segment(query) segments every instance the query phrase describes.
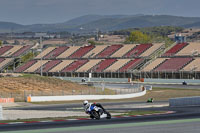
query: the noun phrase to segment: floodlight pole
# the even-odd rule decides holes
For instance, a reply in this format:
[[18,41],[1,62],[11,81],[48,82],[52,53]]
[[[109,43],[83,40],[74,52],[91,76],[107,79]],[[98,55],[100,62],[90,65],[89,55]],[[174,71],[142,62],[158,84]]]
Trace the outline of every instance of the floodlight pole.
[[[41,57],[41,66],[40,75],[43,76],[43,69],[42,56]],[[41,49],[43,49],[42,40],[42,36],[40,36],[40,40],[41,52],[41,54],[43,50]]]

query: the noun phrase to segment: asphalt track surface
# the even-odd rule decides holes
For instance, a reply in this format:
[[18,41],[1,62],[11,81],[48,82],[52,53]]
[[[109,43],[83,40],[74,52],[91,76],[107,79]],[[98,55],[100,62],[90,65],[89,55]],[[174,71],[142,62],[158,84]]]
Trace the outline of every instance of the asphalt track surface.
[[[194,132],[200,129],[193,126],[200,124],[200,107],[181,107],[177,108],[167,107],[161,107],[159,108],[122,108],[108,109],[108,111],[115,110],[149,110],[172,111],[176,111],[176,113],[170,114],[158,115],[146,116],[136,117],[114,118],[109,120],[105,119],[97,120],[87,120],[67,121],[53,122],[31,123],[26,123],[6,125],[0,125],[0,132],[8,132],[12,131],[14,133],[18,131],[22,133],[26,133],[26,130],[32,130],[27,132],[31,133],[32,132],[49,132],[53,133],[55,132],[59,133],[70,132],[78,133],[89,132],[99,133],[104,132],[117,132],[111,127],[115,127],[116,130],[116,123],[120,127],[117,131],[121,132],[125,132],[129,133],[136,129],[137,132],[141,132],[150,131],[149,128],[153,131],[159,127],[156,126],[160,126],[159,130],[156,130],[155,133],[169,128],[170,127],[174,127],[174,123],[178,127],[182,126],[187,129],[194,129]],[[45,109],[52,110],[63,110],[67,108],[73,110],[78,110],[75,108],[81,108],[81,104],[73,104],[67,105],[63,104],[61,105],[41,106],[29,107],[17,108],[24,110],[47,110]],[[116,103],[103,103],[103,105],[108,106],[116,105]],[[120,105],[126,104],[142,104],[140,103],[135,103],[129,102],[127,103],[120,103]],[[179,130],[176,128],[174,132]],[[106,128],[105,125],[110,125]],[[159,105],[162,102],[158,102]],[[181,133],[186,133],[185,131]],[[184,126],[185,124],[188,126]],[[173,121],[178,120],[180,121]],[[158,103],[153,103],[156,104]],[[189,130],[184,130],[187,131]]]
[[[174,108],[170,107],[148,108],[112,108],[112,105],[133,105],[146,104],[141,102],[122,102],[120,103],[103,103],[103,107],[104,105],[108,111],[117,110],[147,110],[170,111],[174,111],[177,113],[169,114],[157,115],[136,117],[114,118],[109,120],[105,119],[97,120],[88,120],[66,121],[51,122],[33,123],[27,123],[4,125],[0,125],[0,132],[11,133],[69,133],[100,133],[104,132],[115,133],[134,133],[132,132],[141,133],[159,133],[161,132],[166,133],[170,132],[171,133],[200,133],[200,107],[178,107]],[[51,110],[58,111],[65,110],[80,111],[82,106],[81,104],[62,104],[60,105],[34,106],[28,107],[24,107],[14,108],[12,109],[27,110]],[[173,88],[200,89],[200,86],[186,85],[188,86],[180,85],[170,85],[154,84],[153,87]],[[133,86],[129,84],[124,84],[120,87],[123,88],[132,88]],[[168,101],[162,101],[153,103],[154,104],[164,104]],[[108,84],[113,87],[118,86],[120,88],[118,84]]]

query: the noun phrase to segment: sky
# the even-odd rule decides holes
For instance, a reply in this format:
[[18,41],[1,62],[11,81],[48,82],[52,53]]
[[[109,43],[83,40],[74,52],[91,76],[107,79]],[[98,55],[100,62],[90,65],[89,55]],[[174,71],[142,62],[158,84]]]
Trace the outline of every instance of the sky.
[[77,17],[90,14],[105,15],[132,15],[136,14],[159,15],[170,15],[196,17],[200,17],[200,0],[0,0],[0,21],[13,22],[26,25],[30,24],[47,23],[53,23],[64,22]]

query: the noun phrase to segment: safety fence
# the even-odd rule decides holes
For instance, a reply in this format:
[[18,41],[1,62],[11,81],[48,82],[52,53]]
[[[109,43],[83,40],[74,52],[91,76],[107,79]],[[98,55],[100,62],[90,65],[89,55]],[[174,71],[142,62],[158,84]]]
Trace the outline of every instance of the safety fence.
[[143,90],[140,88],[123,88],[111,89],[95,87],[93,88],[92,88],[85,90],[66,90],[62,89],[64,90],[26,90],[18,92],[10,92],[0,91],[0,98],[14,98],[16,102],[17,101],[26,101],[27,96],[58,96],[75,95],[112,95],[127,94],[140,92]]

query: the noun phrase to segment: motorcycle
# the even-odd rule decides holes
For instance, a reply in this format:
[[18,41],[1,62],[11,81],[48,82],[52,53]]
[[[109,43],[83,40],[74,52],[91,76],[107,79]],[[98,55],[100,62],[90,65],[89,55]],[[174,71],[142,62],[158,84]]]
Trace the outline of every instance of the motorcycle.
[[91,118],[94,119],[98,119],[99,120],[101,118],[111,119],[111,114],[110,113],[106,111],[101,108],[94,105],[91,105],[88,109],[88,113],[89,113]]

